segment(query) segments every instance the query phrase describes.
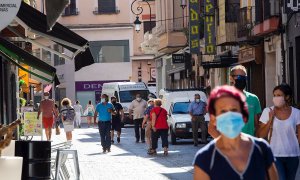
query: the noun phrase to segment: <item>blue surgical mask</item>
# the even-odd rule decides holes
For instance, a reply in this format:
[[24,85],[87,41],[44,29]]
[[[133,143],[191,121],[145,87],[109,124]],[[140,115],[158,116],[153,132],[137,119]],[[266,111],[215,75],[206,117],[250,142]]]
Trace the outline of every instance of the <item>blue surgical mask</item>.
[[237,137],[241,132],[245,124],[243,120],[243,117],[241,113],[229,111],[229,112],[224,113],[216,117],[217,123],[217,130],[220,132],[225,136],[231,139],[233,139]]

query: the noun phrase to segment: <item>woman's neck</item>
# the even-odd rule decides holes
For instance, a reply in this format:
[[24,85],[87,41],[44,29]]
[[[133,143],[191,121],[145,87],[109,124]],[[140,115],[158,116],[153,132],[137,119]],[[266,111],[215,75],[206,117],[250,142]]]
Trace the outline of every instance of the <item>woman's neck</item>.
[[287,104],[283,105],[285,106],[277,107],[275,105],[275,110],[284,111],[289,109],[291,107]]
[[242,142],[245,138],[241,133],[239,136],[233,139],[231,139],[221,135],[217,141],[217,144],[218,148],[226,150],[234,150],[239,149],[241,144],[242,144]]

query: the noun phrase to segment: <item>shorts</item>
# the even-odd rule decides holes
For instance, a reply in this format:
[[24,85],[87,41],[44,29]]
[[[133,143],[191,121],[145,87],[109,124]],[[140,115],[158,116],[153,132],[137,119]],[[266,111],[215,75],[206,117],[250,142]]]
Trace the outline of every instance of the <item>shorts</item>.
[[42,119],[43,125],[45,129],[52,128],[54,121],[54,117],[42,117]]
[[94,116],[93,112],[88,112],[87,116],[92,116],[93,117]]
[[121,121],[116,120],[112,120],[111,130],[115,130],[116,131],[121,132]]

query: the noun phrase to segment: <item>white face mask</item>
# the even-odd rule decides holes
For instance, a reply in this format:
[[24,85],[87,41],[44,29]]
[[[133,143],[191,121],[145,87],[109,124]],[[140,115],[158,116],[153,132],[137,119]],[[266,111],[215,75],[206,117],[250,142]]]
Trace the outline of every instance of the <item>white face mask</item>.
[[273,100],[274,106],[279,107],[281,107],[285,105],[285,101],[283,96],[275,96],[277,97],[273,97]]
[[195,99],[195,102],[199,103],[200,101],[200,99]]
[[45,99],[49,99],[49,96],[44,96]]
[[141,101],[141,97],[137,97],[136,99],[137,101]]

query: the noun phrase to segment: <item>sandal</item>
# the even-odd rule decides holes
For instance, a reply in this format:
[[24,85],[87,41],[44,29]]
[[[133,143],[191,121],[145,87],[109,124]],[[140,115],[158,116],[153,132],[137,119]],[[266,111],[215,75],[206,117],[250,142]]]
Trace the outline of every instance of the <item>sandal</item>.
[[167,156],[168,154],[168,149],[166,148],[164,148],[164,156]]
[[156,150],[150,149],[149,149],[147,153],[149,155],[156,155],[157,154]]

